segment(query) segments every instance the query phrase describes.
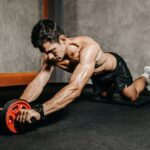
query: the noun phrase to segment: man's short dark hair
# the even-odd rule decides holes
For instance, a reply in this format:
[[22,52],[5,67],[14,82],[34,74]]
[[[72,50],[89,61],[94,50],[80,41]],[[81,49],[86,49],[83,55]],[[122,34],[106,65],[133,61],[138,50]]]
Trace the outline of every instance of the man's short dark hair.
[[42,49],[42,46],[43,42],[47,41],[54,42],[59,42],[59,36],[63,34],[64,34],[64,33],[60,27],[53,21],[48,19],[42,19],[44,20],[40,20],[33,28],[31,36],[31,41],[32,43],[35,48],[39,48],[41,52],[45,51]]

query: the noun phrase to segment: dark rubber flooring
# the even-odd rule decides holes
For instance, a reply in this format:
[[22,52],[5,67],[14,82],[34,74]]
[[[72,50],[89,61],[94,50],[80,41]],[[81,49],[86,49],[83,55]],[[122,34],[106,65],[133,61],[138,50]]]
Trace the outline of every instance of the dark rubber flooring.
[[37,128],[22,134],[16,135],[7,135],[3,133],[0,134],[0,150],[150,150],[150,104],[140,107],[134,107],[112,104],[93,102],[82,100],[77,100],[64,109],[55,114],[51,116],[44,122],[39,124]]

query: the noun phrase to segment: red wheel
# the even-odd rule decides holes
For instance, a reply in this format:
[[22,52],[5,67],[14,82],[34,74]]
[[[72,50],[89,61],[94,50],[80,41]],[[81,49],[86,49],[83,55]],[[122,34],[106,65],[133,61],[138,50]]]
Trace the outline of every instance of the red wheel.
[[2,115],[4,122],[6,125],[6,126],[10,132],[15,133],[15,134],[19,132],[18,129],[15,124],[15,121],[19,111],[21,110],[19,109],[31,109],[31,108],[30,104],[26,101],[24,100],[20,100],[21,99],[17,100],[12,100],[7,103],[6,104],[3,109],[2,111]]

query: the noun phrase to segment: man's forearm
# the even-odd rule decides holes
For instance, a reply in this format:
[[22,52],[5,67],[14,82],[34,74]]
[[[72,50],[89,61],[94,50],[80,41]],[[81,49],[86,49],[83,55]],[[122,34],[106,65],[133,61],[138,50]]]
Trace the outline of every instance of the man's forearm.
[[43,90],[44,87],[47,83],[49,79],[50,78],[54,68],[54,66],[49,67],[49,66],[46,65],[48,64],[44,65],[43,66],[43,67],[39,73],[36,77],[27,87],[24,91],[20,98],[23,99],[28,100],[26,101],[31,102],[35,100],[36,100]]
[[45,115],[47,115],[54,112],[59,110],[63,108],[74,100],[80,95],[81,91],[82,90],[78,90],[80,89],[70,87],[70,85],[67,86],[62,89],[51,99],[43,104],[44,112]]
[[23,93],[20,98],[21,99],[28,100],[26,101],[31,102],[35,100],[36,100],[41,93],[43,89],[43,88],[34,84],[30,83],[27,87]]

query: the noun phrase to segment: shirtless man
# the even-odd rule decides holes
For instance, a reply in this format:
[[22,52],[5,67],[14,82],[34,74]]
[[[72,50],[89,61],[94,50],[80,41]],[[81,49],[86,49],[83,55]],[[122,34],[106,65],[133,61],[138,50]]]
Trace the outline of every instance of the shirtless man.
[[118,55],[114,53],[104,53],[98,43],[89,37],[84,36],[71,38],[67,37],[59,27],[52,21],[47,19],[45,20],[41,20],[34,26],[31,37],[33,46],[40,49],[41,52],[45,54],[45,56],[41,70],[35,78],[27,87],[20,98],[31,102],[37,99],[37,98],[41,93],[44,87],[48,81],[52,73],[54,66],[58,66],[60,68],[64,70],[72,73],[71,79],[68,84],[64,87],[57,93],[52,98],[41,105],[36,106],[35,109],[22,109],[19,114],[17,118],[18,122],[27,122],[31,123],[31,118],[33,117],[37,120],[43,119],[47,115],[54,112],[59,110],[65,107],[79,96],[82,90],[90,78],[92,80],[95,88],[95,92],[100,95],[106,96],[110,93],[108,89],[112,89],[121,93],[131,101],[136,101],[140,94],[144,89],[147,83],[149,83],[150,73],[150,67],[145,67],[145,71],[144,74],[134,81],[133,81],[129,70],[124,60]]

